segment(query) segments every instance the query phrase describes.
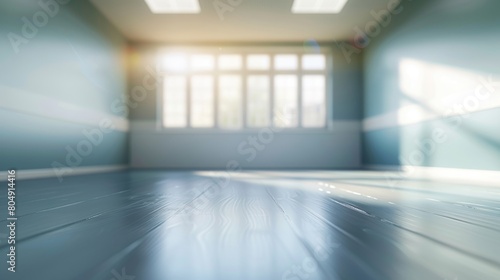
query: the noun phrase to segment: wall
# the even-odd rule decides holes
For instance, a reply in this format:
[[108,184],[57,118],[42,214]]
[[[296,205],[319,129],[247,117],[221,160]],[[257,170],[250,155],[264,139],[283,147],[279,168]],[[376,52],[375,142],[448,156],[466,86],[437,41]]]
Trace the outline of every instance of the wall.
[[500,51],[500,18],[498,14],[500,2],[492,0],[464,0],[412,1],[402,0],[401,12],[393,16],[380,35],[372,37],[364,53],[364,83],[363,164],[370,166],[416,166],[484,170],[500,170],[500,131],[498,121],[500,117]]
[[58,170],[68,174],[76,167],[127,165],[128,120],[110,106],[114,101],[123,99],[127,89],[125,60],[126,42],[113,26],[87,1],[38,1],[20,0],[18,1],[1,1],[0,7],[0,171],[10,168],[23,169],[51,169],[58,161]]
[[[148,87],[156,75],[152,70],[159,59],[157,52],[160,46],[137,44],[132,52],[133,70],[131,86],[131,142],[130,147],[131,163],[132,167],[169,168],[199,168],[214,169],[225,168],[230,159],[238,161],[242,167],[255,169],[304,168],[308,169],[319,168],[359,168],[361,160],[360,147],[360,119],[362,112],[361,93],[362,87],[361,72],[361,58],[357,58],[350,63],[346,62],[341,52],[333,47],[334,68],[331,74],[333,78],[333,109],[329,120],[332,129],[313,132],[298,132],[284,131],[273,133],[268,143],[264,144],[262,150],[255,149],[255,157],[248,151],[238,151],[238,147],[249,141],[249,137],[267,137],[266,133],[258,130],[246,130],[231,132],[181,132],[171,133],[157,130],[156,122],[158,110],[156,87]],[[332,48],[331,44],[325,47]],[[134,88],[136,93],[134,98]]]

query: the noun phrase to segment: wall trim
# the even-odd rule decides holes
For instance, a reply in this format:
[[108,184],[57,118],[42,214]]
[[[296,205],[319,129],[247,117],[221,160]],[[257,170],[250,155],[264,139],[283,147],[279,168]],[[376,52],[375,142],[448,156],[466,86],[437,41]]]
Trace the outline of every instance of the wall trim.
[[362,128],[362,122],[358,120],[336,120],[331,122],[331,129],[335,132],[339,131],[344,132],[360,132]]
[[[78,167],[74,167],[72,171],[65,174],[63,178],[67,176],[82,175],[86,174],[99,173],[111,172],[123,170],[130,168],[128,165],[104,165],[102,166],[92,166]],[[51,168],[44,169],[22,169],[16,170],[16,180],[36,179],[41,178],[45,178],[56,177],[55,171]],[[0,171],[0,181],[7,181],[7,171]]]
[[[436,120],[448,117],[460,115],[458,112],[451,112],[447,115],[427,111],[417,105],[408,105],[402,107],[397,110],[381,114],[363,119],[362,124],[362,131],[364,132],[382,129],[392,127],[409,125],[432,120]],[[500,106],[489,106],[463,115],[469,115],[494,109],[500,108]]]
[[366,165],[365,168],[370,170],[379,171],[388,171],[387,178],[395,178],[393,179],[402,178],[432,180],[444,181],[463,184],[464,183],[468,183],[476,185],[482,185],[500,187],[500,171],[467,169],[436,167],[412,166],[377,165]]
[[89,109],[70,103],[65,102],[39,94],[35,94],[10,87],[0,86],[0,92],[6,95],[0,104],[0,109],[18,112],[31,115],[81,124],[93,126],[98,126],[102,119],[109,119],[114,124],[115,130],[125,132],[129,131],[129,122],[126,118],[107,113]]
[[[363,122],[363,131],[369,131],[381,129],[398,126],[403,126],[422,122],[441,118],[444,116],[434,112],[429,112],[423,109],[417,105],[408,105],[398,109],[398,110],[389,112],[364,119]],[[412,112],[409,115],[408,112]]]
[[398,122],[397,121],[398,117],[398,113],[396,111],[377,115],[372,117],[366,118],[362,121],[362,128],[363,132],[376,130],[391,127],[398,126]]

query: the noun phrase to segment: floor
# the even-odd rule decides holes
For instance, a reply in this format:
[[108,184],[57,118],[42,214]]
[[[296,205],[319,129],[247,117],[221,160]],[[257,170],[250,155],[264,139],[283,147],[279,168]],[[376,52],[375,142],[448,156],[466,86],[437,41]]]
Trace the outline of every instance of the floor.
[[[17,231],[17,273],[8,272],[4,263],[0,272],[0,279],[47,280],[117,280],[248,279],[269,280],[290,279],[431,280],[435,279],[466,280],[500,279],[500,188],[401,179],[389,180],[384,172],[283,171],[203,172],[128,171],[124,172],[67,177],[60,183],[55,179],[17,181],[18,226]],[[0,248],[4,259],[7,250],[5,230],[0,230]],[[0,196],[3,205],[7,205],[6,190]],[[4,218],[1,224],[4,229],[7,222]]]

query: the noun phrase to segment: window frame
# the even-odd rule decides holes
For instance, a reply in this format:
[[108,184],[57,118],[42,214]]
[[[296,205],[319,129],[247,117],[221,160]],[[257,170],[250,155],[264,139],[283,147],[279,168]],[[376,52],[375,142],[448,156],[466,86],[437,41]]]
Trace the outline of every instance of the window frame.
[[[266,128],[276,129],[282,132],[303,133],[322,133],[332,130],[333,116],[333,59],[331,49],[323,47],[316,49],[312,52],[305,50],[303,46],[283,47],[238,47],[228,48],[202,47],[170,47],[158,51],[157,57],[161,58],[171,53],[181,53],[189,57],[193,55],[213,55],[215,63],[213,70],[175,72],[164,70],[160,62],[156,65],[157,69],[158,84],[156,93],[157,97],[157,131],[167,133],[242,133],[257,132]],[[218,82],[221,75],[232,75],[241,75],[242,81],[242,127],[235,129],[219,127],[219,118],[218,97],[219,93]],[[169,74],[178,75],[185,75],[187,82],[187,127],[165,127],[163,121],[164,110],[163,105],[164,98],[163,87],[164,77]],[[298,79],[297,89],[298,127],[287,127],[275,126],[273,118],[275,91],[274,79],[276,75],[285,75],[287,74],[296,75]],[[323,127],[302,127],[302,80],[304,75],[325,75],[325,121]],[[211,75],[214,80],[213,113],[214,127],[191,127],[191,91],[190,86],[192,75]],[[268,75],[270,82],[269,103],[269,125],[265,127],[253,127],[248,125],[247,116],[247,97],[248,91],[247,80],[250,75]],[[289,54],[297,55],[298,60],[297,70],[274,70],[274,55]],[[321,54],[325,56],[325,70],[302,70],[302,56],[311,54]],[[220,70],[217,65],[219,55],[233,55],[242,55],[242,66],[240,70]],[[246,68],[248,55],[260,55],[270,55],[270,64],[268,70],[250,70]]]

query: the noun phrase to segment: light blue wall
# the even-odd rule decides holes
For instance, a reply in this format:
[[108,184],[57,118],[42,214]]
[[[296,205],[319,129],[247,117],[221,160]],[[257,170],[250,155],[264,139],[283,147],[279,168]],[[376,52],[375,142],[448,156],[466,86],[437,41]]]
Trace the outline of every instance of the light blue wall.
[[[474,169],[491,170],[500,170],[500,131],[499,127],[500,109],[494,109],[470,114],[464,119],[462,124],[458,127],[448,119],[434,120],[403,126],[387,128],[365,132],[364,137],[365,144],[364,157],[365,163],[376,165],[399,165],[401,161],[404,165],[419,166]],[[446,141],[442,143],[431,141],[435,130],[443,131]],[[420,161],[420,153],[426,156]]]
[[363,115],[363,104],[362,100],[363,96],[363,84],[362,53],[351,56],[349,62],[345,57],[341,50],[336,45],[332,47],[333,67],[332,77],[333,81],[333,120],[361,120]]
[[[125,58],[126,42],[114,27],[87,1],[74,0],[57,2],[45,0],[0,1],[0,101],[0,171],[8,168],[27,169],[50,168],[54,161],[64,163],[67,153],[66,146],[74,147],[85,138],[82,131],[97,128],[100,119],[119,114],[113,112],[111,105],[115,100],[121,100],[126,94],[127,87]],[[104,135],[103,139],[78,166],[127,164],[127,133],[122,130],[115,130]],[[29,24],[22,22],[25,16],[35,28],[23,33],[23,28]],[[39,2],[50,3],[48,11],[40,6]],[[38,26],[33,22],[38,20]]]
[[267,129],[250,132],[232,133],[200,133],[196,134],[184,133],[167,134],[151,131],[131,132],[131,163],[133,167],[199,169],[226,169],[227,164],[234,161],[243,169],[353,169],[360,168],[360,135],[359,131],[322,132],[316,133],[301,133],[273,132]]
[[[364,52],[364,116],[366,121],[400,109],[404,103],[411,103],[412,99],[403,93],[400,86],[401,79],[400,64],[402,60],[409,59],[461,71],[479,73],[484,77],[500,75],[500,20],[498,13],[500,9],[500,1],[490,0],[444,0],[434,1],[426,0],[416,1],[402,0],[402,13],[393,16],[389,26],[385,27],[382,34],[372,39]],[[367,165],[396,165],[400,164],[473,169],[500,170],[500,108],[496,107],[469,113],[458,117],[462,122],[458,126],[452,118],[440,118],[407,125],[391,125],[387,127],[365,131],[363,139],[363,162]],[[427,151],[422,145],[436,129],[445,133],[446,139],[443,143],[436,143]],[[439,92],[440,95],[453,95],[455,92]],[[419,150],[424,156],[423,160],[417,159]],[[497,85],[495,95],[500,95],[500,89]]]

